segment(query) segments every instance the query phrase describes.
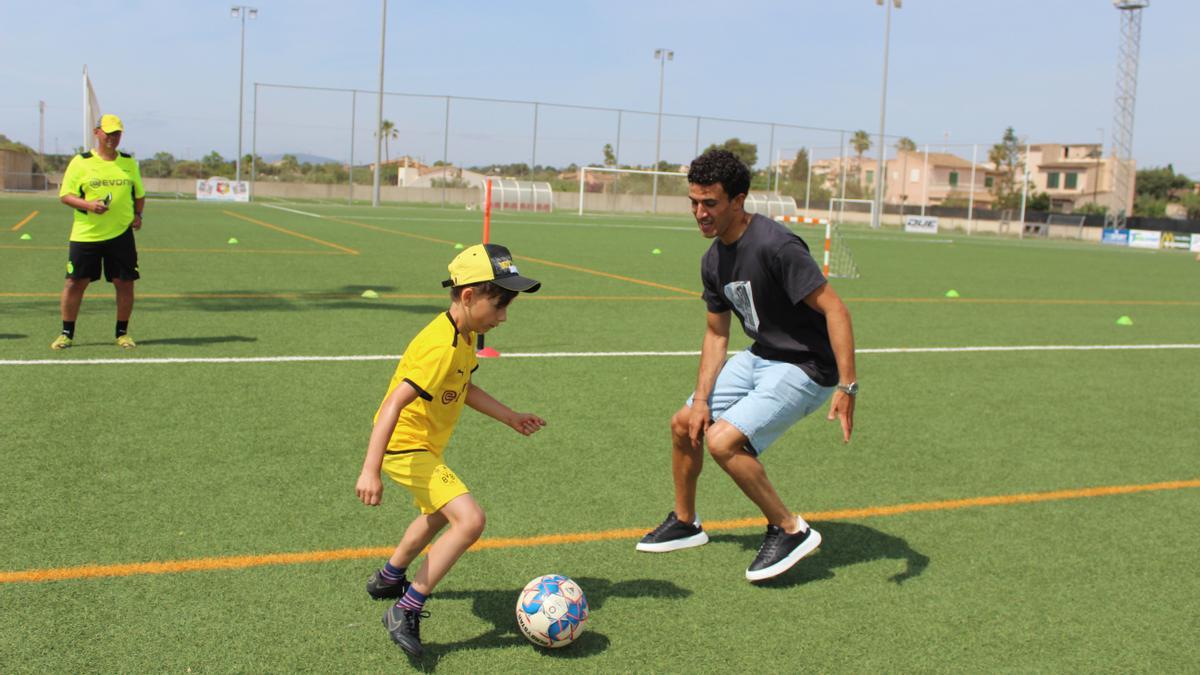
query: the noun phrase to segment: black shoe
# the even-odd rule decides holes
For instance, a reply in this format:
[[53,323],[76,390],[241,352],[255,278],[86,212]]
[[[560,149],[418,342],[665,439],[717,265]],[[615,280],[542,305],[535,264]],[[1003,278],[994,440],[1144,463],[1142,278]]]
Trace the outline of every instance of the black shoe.
[[400,598],[405,594],[410,584],[407,580],[403,578],[395,583],[388,583],[383,577],[380,571],[376,571],[369,579],[366,586],[366,590],[370,597],[376,600]]
[[708,542],[708,537],[700,525],[698,519],[693,523],[687,523],[679,520],[673,510],[661,524],[642,538],[636,546],[637,551],[650,552],[667,552],[700,546]]
[[408,654],[415,657],[420,657],[423,653],[423,649],[420,639],[420,619],[430,617],[429,611],[415,611],[402,608],[397,605],[392,605],[384,615],[382,621],[392,640]]
[[811,527],[804,531],[789,535],[779,526],[769,525],[756,557],[746,572],[746,578],[751,581],[760,581],[774,577],[786,571],[819,546],[822,540],[820,533]]

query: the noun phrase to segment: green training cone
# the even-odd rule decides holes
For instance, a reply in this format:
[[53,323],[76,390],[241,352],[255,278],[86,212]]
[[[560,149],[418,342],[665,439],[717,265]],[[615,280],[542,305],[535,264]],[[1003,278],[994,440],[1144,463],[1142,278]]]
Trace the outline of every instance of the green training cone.
[[462,250],[465,246],[461,243],[455,243],[454,248],[456,250]]
[[657,248],[655,248],[651,250],[652,255],[659,255],[662,253],[661,249]]
[[25,233],[21,235],[20,239],[23,240],[31,240],[32,236],[28,233]]
[[1127,326],[1132,326],[1134,321],[1128,316],[1122,316],[1117,319],[1115,323],[1118,325]]
[[238,239],[236,238],[231,237],[228,241],[227,243],[231,245],[234,245],[239,243]]
[[375,291],[370,289],[366,289],[368,290],[363,291],[361,295],[362,298],[375,299],[379,298],[379,294]]
[[950,289],[945,293],[945,297],[950,298],[959,298],[960,294],[954,289]]

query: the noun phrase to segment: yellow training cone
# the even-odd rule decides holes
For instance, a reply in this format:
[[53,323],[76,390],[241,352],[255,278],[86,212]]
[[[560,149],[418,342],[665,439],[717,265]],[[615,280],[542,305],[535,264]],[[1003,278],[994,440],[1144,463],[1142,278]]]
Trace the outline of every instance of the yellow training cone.
[[959,298],[960,294],[954,289],[950,289],[945,293],[945,297],[950,298]]
[[1134,321],[1128,316],[1120,316],[1116,321],[1116,325],[1128,326],[1132,326]]

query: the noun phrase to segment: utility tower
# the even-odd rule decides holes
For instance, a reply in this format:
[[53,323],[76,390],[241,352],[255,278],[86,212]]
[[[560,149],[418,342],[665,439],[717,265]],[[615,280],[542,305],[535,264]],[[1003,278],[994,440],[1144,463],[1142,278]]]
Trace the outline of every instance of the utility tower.
[[1114,112],[1112,151],[1114,158],[1114,205],[1106,220],[1110,227],[1124,228],[1127,217],[1132,210],[1133,204],[1128,194],[1135,177],[1132,168],[1132,156],[1134,121],[1140,47],[1141,21],[1142,10],[1150,5],[1149,0],[1114,0],[1113,5],[1121,12],[1121,35]]

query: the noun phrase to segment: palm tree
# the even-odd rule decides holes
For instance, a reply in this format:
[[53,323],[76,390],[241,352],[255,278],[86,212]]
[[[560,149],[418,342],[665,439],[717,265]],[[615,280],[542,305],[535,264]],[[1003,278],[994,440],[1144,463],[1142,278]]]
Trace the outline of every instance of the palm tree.
[[897,142],[895,148],[900,152],[915,152],[917,148],[916,142],[906,136],[900,138]]
[[385,142],[385,164],[388,160],[389,154],[389,139],[399,139],[399,134],[395,125],[392,121],[384,119],[381,123],[381,134]]

